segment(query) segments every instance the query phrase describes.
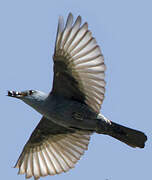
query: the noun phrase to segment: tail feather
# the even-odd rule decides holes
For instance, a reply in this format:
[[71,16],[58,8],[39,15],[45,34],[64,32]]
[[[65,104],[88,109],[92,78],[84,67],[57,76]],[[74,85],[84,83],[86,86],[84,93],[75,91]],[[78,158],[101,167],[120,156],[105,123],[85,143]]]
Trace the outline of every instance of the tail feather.
[[144,148],[146,140],[147,140],[147,137],[143,132],[136,130],[120,125],[113,122],[111,122],[111,129],[110,127],[111,131],[110,130],[109,135],[123,142],[132,147],[135,147]]
[[130,146],[136,148],[134,147],[144,148],[146,140],[147,140],[147,137],[143,132],[126,127],[118,124],[111,121],[110,120],[110,124],[107,120],[106,127],[107,125],[106,129],[107,130],[103,133],[103,128],[99,128],[101,129],[101,131],[98,129],[97,133],[102,134],[110,135],[111,137],[115,138],[120,141]]

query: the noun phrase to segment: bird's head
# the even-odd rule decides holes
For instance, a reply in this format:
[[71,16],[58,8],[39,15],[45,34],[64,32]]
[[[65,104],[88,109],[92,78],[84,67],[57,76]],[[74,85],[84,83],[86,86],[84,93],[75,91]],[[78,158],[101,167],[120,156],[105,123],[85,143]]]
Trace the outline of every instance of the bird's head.
[[39,107],[41,110],[41,105],[42,107],[45,101],[48,96],[46,93],[36,90],[27,90],[25,91],[8,91],[8,92],[7,96],[12,97],[23,100],[25,103],[31,106],[38,111],[39,111]]

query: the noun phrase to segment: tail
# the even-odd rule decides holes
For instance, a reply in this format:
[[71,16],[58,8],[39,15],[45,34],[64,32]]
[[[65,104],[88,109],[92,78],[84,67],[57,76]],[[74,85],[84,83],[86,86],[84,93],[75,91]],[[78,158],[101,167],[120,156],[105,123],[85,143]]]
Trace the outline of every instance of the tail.
[[[146,140],[147,140],[147,137],[143,132],[126,127],[110,121],[106,121],[106,128],[103,128],[107,131],[103,132],[103,129],[102,127],[100,132],[100,129],[97,130],[97,134],[98,133],[109,135],[114,138],[115,138],[120,141],[130,146],[136,148],[134,147],[144,148]],[[103,126],[103,123],[102,124]]]

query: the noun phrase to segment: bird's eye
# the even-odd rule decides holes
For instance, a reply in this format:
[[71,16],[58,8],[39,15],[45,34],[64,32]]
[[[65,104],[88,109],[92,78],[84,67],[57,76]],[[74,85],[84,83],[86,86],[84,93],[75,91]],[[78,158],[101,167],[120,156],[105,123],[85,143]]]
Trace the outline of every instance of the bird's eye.
[[31,95],[35,92],[33,90],[29,90],[29,95]]

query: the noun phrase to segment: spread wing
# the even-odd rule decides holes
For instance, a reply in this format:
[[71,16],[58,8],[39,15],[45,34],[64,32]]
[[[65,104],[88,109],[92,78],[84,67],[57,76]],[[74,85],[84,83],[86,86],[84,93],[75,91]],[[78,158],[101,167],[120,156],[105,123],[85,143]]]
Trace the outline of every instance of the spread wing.
[[33,132],[30,138],[24,147],[24,148],[15,166],[17,168],[19,168],[19,174],[26,174],[26,178],[29,178],[33,176],[36,180],[42,176],[59,174],[60,173],[68,171],[69,169],[74,167],[75,164],[80,158],[87,149],[89,142],[91,133],[90,132],[80,131],[75,131],[67,129],[56,124],[47,119],[48,118],[43,117],[36,128]]
[[64,26],[63,18],[61,17],[59,18],[57,35],[56,39],[55,50],[53,58],[54,62],[54,79],[52,91],[51,93],[80,101],[89,105],[95,112],[99,113],[104,97],[105,87],[104,74],[105,68],[104,59],[100,49],[96,42],[95,38],[93,38],[91,33],[88,29],[88,24],[84,23],[81,27],[81,18],[79,15],[73,25],[73,17],[71,13],[70,13],[67,19],[66,25]]

